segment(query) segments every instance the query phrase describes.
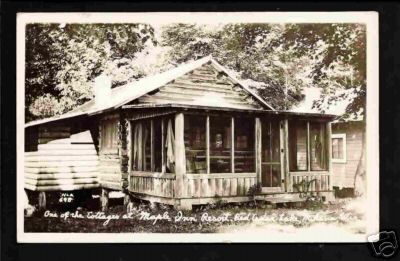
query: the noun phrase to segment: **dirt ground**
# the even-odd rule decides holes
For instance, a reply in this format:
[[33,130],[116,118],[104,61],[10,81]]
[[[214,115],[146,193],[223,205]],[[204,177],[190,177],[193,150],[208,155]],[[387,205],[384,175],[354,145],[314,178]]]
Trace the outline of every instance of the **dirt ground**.
[[327,203],[311,202],[300,205],[279,205],[275,207],[259,202],[255,206],[254,202],[243,204],[225,204],[198,206],[191,211],[179,212],[167,206],[161,205],[151,209],[148,203],[137,203],[128,214],[123,206],[121,198],[111,199],[109,210],[105,213],[98,210],[98,198],[94,198],[84,207],[63,206],[49,207],[47,211],[36,211],[29,217],[25,217],[24,224],[24,232],[76,232],[87,233],[92,232],[131,233],[236,233],[257,232],[272,235],[276,233],[297,234],[295,235],[318,233],[325,231],[334,236],[351,235],[360,235],[365,233],[364,214],[365,206],[363,201],[359,199],[342,199]]

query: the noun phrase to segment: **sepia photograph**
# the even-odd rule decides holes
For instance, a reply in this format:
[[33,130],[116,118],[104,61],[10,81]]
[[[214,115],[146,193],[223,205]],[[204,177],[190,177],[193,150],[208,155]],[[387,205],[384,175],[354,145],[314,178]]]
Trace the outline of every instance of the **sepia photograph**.
[[379,232],[379,209],[378,58],[378,14],[373,12],[279,13],[254,12],[250,13],[20,13],[17,17],[17,123],[18,169],[17,174],[18,214],[18,242],[358,242],[367,242],[368,237]]

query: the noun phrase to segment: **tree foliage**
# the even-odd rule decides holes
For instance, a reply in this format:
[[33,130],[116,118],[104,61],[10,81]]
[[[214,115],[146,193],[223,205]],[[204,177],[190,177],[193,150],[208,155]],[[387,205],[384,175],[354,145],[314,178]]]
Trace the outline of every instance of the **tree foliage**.
[[[314,104],[321,110],[338,100],[343,99],[350,93],[355,97],[346,110],[349,115],[360,111],[365,105],[366,81],[365,26],[357,24],[245,24],[238,23],[218,25],[186,24],[171,24],[161,29],[161,45],[168,48],[167,61],[177,64],[211,54],[215,59],[235,73],[240,78],[246,80],[271,104],[278,109],[288,109],[303,98],[302,91],[304,87],[315,86],[323,89],[322,99]],[[149,25],[137,24],[29,24],[26,28],[26,113],[27,119],[49,116],[65,112],[93,97],[92,86],[94,77],[103,72],[110,74],[114,80],[113,85],[117,86],[144,76],[146,72],[138,55],[144,52],[152,52],[157,42],[153,28]],[[340,89],[352,91],[337,94]]]
[[354,99],[347,109],[348,114],[357,112],[365,105],[365,26],[357,24],[231,24],[222,25],[211,28],[205,25],[191,24],[173,24],[164,28],[162,45],[171,46],[170,59],[179,63],[211,54],[220,62],[237,73],[241,79],[249,79],[262,84],[257,84],[259,93],[271,104],[278,109],[287,109],[294,105],[303,98],[302,91],[303,87],[317,86],[323,89],[321,100],[314,105],[323,111],[323,105],[329,105],[343,98],[350,92],[333,95],[339,89],[352,89]]
[[[352,95],[353,99],[346,109],[346,116],[356,115],[361,111],[365,114],[366,82],[366,30],[365,25],[359,24],[292,24],[287,26],[284,36],[286,44],[293,46],[296,56],[302,56],[306,55],[313,58],[313,66],[310,76],[314,84],[322,88],[323,92],[320,100],[315,102],[314,106],[323,110],[323,105],[330,105],[339,100],[346,99],[348,95]],[[346,90],[351,90],[348,92],[340,92],[337,95],[339,89]]]
[[35,118],[41,118],[63,113],[88,100],[93,97],[92,87],[94,78],[102,72],[112,75],[114,87],[145,75],[143,71],[135,60],[137,54],[145,50],[149,46],[155,45],[154,29],[150,26],[145,24],[27,24],[26,29],[26,73],[25,77],[26,95],[25,113],[28,121]]

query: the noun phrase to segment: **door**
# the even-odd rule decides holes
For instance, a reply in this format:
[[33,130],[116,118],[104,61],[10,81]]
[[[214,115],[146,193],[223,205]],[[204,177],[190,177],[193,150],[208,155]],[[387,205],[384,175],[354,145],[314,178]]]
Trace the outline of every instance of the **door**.
[[261,144],[261,178],[262,192],[281,192],[283,187],[284,180],[282,179],[283,175],[281,175],[282,158],[283,150],[281,146],[282,142],[281,140],[280,121],[272,119],[263,119],[261,125],[262,129]]

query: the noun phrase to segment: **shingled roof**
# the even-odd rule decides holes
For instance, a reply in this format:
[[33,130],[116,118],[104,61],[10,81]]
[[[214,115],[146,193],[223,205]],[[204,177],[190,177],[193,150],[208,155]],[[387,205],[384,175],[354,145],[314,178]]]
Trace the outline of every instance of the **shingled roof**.
[[192,62],[178,66],[177,67],[159,74],[141,79],[116,88],[112,89],[110,99],[106,105],[100,106],[97,105],[94,100],[89,101],[73,110],[62,115],[56,116],[50,118],[29,122],[24,126],[27,127],[46,123],[58,120],[76,117],[79,116],[99,114],[106,111],[116,109],[160,88],[166,85],[190,72],[207,64],[213,67],[214,69],[228,77],[231,82],[238,86],[249,96],[258,103],[261,108],[262,109],[274,111],[276,110],[258,95],[245,84],[239,80],[229,71],[221,65],[210,56],[208,56]]

